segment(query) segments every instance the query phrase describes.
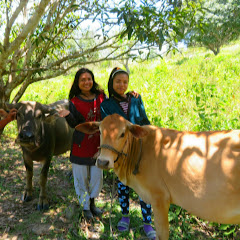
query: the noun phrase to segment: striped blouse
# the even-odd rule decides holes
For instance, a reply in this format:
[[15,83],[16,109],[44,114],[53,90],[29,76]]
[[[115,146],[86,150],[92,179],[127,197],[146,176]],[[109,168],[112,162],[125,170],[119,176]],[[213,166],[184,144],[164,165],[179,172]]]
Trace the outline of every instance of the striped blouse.
[[128,111],[128,105],[129,103],[125,101],[121,102],[119,102],[120,105],[125,114],[127,115]]

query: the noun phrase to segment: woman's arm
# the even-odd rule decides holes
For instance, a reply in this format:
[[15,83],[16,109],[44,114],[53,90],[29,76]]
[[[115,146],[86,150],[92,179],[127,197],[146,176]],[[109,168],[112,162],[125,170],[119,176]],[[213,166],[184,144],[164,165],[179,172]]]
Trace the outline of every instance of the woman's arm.
[[59,116],[61,117],[65,117],[65,118],[68,123],[70,127],[75,128],[75,126],[76,126],[81,123],[85,122],[85,119],[80,112],[78,112],[74,104],[70,101],[69,104],[69,110],[65,110],[59,111]]
[[3,116],[1,117],[6,118],[8,114],[4,109],[0,109],[0,116]]
[[7,116],[2,120],[0,122],[0,130],[1,130],[10,122],[16,119],[16,115],[17,111],[16,109],[11,109],[9,113],[5,112],[2,108],[1,111],[1,115]]
[[142,120],[141,126],[142,125],[150,125],[150,122],[146,114],[146,113],[142,99],[140,95],[139,96],[139,101],[140,105],[139,103],[140,110],[140,114],[143,119]]

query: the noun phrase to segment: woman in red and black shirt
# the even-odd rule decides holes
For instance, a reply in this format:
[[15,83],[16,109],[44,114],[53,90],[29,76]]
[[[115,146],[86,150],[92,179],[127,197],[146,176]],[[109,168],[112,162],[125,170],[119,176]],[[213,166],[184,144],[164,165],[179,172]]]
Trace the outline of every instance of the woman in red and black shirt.
[[[70,159],[72,166],[75,190],[79,200],[79,203],[83,205],[84,216],[88,220],[92,219],[94,215],[100,216],[102,212],[95,205],[94,199],[98,196],[102,188],[103,178],[102,170],[95,166],[95,161],[93,157],[97,152],[100,144],[99,132],[92,135],[85,134],[78,131],[74,131],[73,136],[72,148],[71,150]],[[81,68],[76,74],[69,95],[69,110],[63,110],[59,112],[60,117],[65,117],[68,123],[72,128],[81,123],[91,121],[101,121],[100,105],[106,97],[103,91],[99,89],[98,85],[95,81],[93,73],[88,68]]]

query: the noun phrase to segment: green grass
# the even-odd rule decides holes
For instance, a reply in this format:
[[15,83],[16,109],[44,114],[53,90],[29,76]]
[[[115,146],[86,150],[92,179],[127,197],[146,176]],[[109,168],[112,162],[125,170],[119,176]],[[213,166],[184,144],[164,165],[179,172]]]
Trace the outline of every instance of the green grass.
[[[240,93],[239,86],[240,80],[239,76],[240,70],[240,43],[236,42],[234,45],[223,48],[220,54],[216,56],[201,49],[193,49],[161,59],[139,63],[134,62],[130,64],[130,68],[131,72],[130,77],[129,90],[134,90],[140,93],[142,96],[148,117],[153,125],[161,126],[183,130],[203,130],[228,129],[239,128],[239,113]],[[26,91],[21,100],[29,100],[38,101],[42,103],[50,103],[61,99],[68,98],[68,94],[75,75],[76,69],[68,75],[46,81],[32,84]],[[121,65],[117,63],[104,63],[95,65],[87,66],[94,72],[96,80],[107,93],[107,85],[108,77],[113,67]]]
[[[153,125],[181,130],[202,131],[208,130],[239,129],[240,105],[240,41],[221,49],[221,53],[217,56],[202,49],[192,49],[160,59],[139,63],[134,62],[129,65],[131,71],[130,78],[129,90],[135,90],[141,94],[149,119]],[[177,206],[172,206],[169,214],[170,226],[170,239],[236,239],[238,226],[232,225],[224,225],[209,223],[192,216]],[[26,91],[21,100],[31,100],[43,103],[50,103],[67,97],[77,68],[68,75],[46,81],[32,84]],[[31,215],[31,219],[58,223],[61,213],[73,202],[77,202],[74,196],[73,185],[70,190],[65,191],[61,194],[67,201],[59,201],[59,194],[53,192],[53,211],[60,209],[58,218],[49,216],[42,219],[37,212]],[[71,223],[62,227],[60,232],[54,231],[47,239],[55,239],[63,235],[65,239],[85,239],[86,231],[80,227],[78,217],[81,212],[79,208]],[[119,62],[86,66],[94,72],[96,80],[107,93],[107,85],[108,77],[113,67],[118,66],[122,67]],[[122,235],[118,235],[117,239],[134,239],[144,235],[140,226],[142,225],[140,209],[132,207],[131,220],[133,231]],[[113,210],[108,202],[103,201],[98,204],[108,212],[112,211],[112,223],[114,228],[120,216],[120,210],[117,201],[114,201]],[[109,214],[106,214],[103,219],[98,223],[101,239],[111,239],[111,233],[109,229]],[[3,137],[14,137],[16,133],[15,123],[11,123],[5,128]],[[111,182],[113,172],[104,174],[104,182]],[[0,183],[0,188],[10,197],[11,193],[7,190],[7,185]],[[109,185],[105,184],[104,189],[105,193],[109,194],[111,190]],[[50,172],[51,176],[57,175],[61,172],[53,169]],[[18,186],[20,182],[18,177],[13,183]],[[27,228],[20,224],[18,231]],[[137,196],[133,193],[132,198],[137,202]],[[31,239],[42,239],[37,237]],[[25,230],[24,234],[29,233]]]

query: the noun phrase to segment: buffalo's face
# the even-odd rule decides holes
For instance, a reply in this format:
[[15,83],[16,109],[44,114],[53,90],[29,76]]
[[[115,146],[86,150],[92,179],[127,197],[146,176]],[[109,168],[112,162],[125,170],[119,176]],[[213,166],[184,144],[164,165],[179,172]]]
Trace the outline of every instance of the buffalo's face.
[[25,103],[20,103],[20,107],[18,108],[17,117],[18,135],[16,141],[18,143],[22,146],[31,148],[34,147],[40,147],[44,132],[43,124],[44,120],[44,115],[41,109],[41,105],[35,102],[23,102]]
[[22,146],[31,150],[38,148],[41,144],[44,138],[45,132],[44,126],[44,122],[47,114],[48,116],[52,110],[53,112],[53,109],[47,105],[43,105],[37,102],[25,101],[26,102],[22,102],[14,104],[8,104],[7,107],[11,109],[12,108],[16,108],[17,110],[17,119],[18,135],[16,141],[16,143],[20,144]]

